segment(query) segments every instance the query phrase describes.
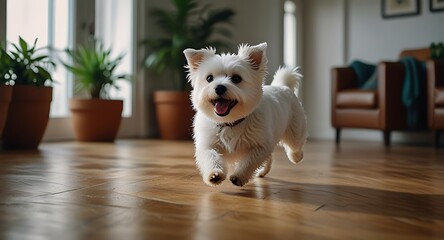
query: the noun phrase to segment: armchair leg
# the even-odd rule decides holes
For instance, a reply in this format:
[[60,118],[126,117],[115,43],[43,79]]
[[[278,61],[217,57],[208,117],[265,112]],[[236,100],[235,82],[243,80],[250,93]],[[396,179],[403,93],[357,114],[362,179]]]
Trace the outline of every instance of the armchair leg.
[[390,136],[391,132],[388,130],[384,130],[383,132],[384,140],[384,144],[386,147],[390,146],[390,142],[391,140],[390,138],[391,134]]
[[336,128],[336,144],[339,144],[340,142],[340,140],[341,128]]
[[435,139],[435,148],[439,148],[440,142],[440,132],[441,134],[440,130],[436,130],[434,131]]

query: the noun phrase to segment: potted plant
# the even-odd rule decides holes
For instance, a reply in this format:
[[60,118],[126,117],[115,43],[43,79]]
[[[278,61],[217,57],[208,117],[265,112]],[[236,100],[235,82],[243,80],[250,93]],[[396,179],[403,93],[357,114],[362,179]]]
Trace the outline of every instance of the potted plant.
[[148,52],[143,65],[149,70],[158,74],[166,72],[170,73],[169,80],[169,84],[173,91],[155,91],[153,97],[156,110],[156,115],[161,137],[165,139],[191,139],[191,124],[194,113],[191,106],[191,102],[189,98],[191,87],[187,82],[186,77],[187,74],[184,67],[187,63],[183,53],[186,48],[193,48],[197,49],[211,46],[222,49],[226,49],[229,45],[230,32],[225,23],[229,23],[235,13],[232,9],[211,9],[210,5],[201,6],[194,0],[171,0],[174,7],[172,10],[156,8],[152,9],[150,13],[157,24],[163,33],[161,36],[145,40],[142,44],[147,48]]
[[111,49],[106,49],[101,42],[93,40],[84,45],[79,46],[77,50],[66,50],[66,52],[73,62],[62,64],[75,75],[75,85],[77,91],[85,90],[89,95],[90,99],[71,98],[69,105],[72,115],[72,119],[76,138],[80,141],[94,141],[113,142],[117,135],[121,120],[121,116],[123,108],[123,100],[114,100],[108,99],[109,95],[108,92],[111,87],[117,88],[116,81],[120,79],[130,79],[130,75],[122,74],[119,75],[115,73],[116,68],[122,61],[124,55],[120,55],[115,58],[111,57]]
[[10,62],[9,63],[10,57],[5,54],[5,50],[0,47],[0,140],[2,137],[2,135],[9,107],[12,95],[12,86],[10,86],[11,82],[8,66],[9,66]]
[[28,44],[25,40],[19,37],[19,44],[12,44],[13,50],[9,51],[1,50],[5,74],[4,76],[9,83],[13,83],[11,100],[2,137],[2,143],[4,148],[15,149],[34,149],[38,147],[43,137],[49,119],[50,105],[52,98],[52,86],[53,79],[47,69],[56,66],[53,62],[49,60],[49,56],[37,53],[43,48],[36,49],[37,38],[32,46]]
[[444,59],[444,44],[443,42],[440,42],[436,43],[431,43],[430,48],[429,46],[430,52],[430,58],[433,59]]

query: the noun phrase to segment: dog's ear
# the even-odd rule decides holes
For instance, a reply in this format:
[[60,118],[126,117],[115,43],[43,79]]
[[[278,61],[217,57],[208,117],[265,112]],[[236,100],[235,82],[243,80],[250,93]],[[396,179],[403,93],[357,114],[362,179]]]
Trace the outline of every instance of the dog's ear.
[[205,58],[207,57],[215,54],[215,49],[211,48],[204,49],[198,50],[188,48],[183,51],[184,54],[187,60],[188,65],[187,68],[188,68],[190,72],[196,70]]
[[183,51],[187,61],[188,66],[184,66],[188,69],[188,76],[187,74],[188,82],[190,82],[192,87],[194,87],[194,78],[193,76],[196,71],[201,63],[207,58],[215,55],[216,51],[214,48],[210,48],[198,50],[188,48]]
[[238,55],[242,56],[247,58],[251,64],[253,70],[257,70],[264,69],[267,63],[266,53],[267,43],[262,43],[254,46],[242,45],[239,46]]

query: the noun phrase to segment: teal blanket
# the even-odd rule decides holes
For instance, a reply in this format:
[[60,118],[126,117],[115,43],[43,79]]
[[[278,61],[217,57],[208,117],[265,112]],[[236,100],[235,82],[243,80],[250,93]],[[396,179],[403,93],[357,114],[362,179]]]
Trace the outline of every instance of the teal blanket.
[[405,67],[405,75],[403,84],[402,95],[402,101],[407,110],[407,124],[409,129],[420,129],[425,128],[426,124],[427,108],[426,91],[426,77],[425,62],[419,61],[412,57],[406,57],[401,59],[401,61]]
[[[418,129],[422,129],[426,127],[426,115],[427,117],[426,108],[427,110],[426,101],[426,81],[425,77],[426,73],[425,66],[425,62],[419,61],[412,57],[405,57],[400,60],[404,65],[405,69],[405,74],[402,91],[402,101],[407,110],[407,116],[406,116],[408,128],[413,130]],[[377,74],[376,65],[366,63],[359,61],[353,61],[350,66],[356,74],[359,88],[366,90],[372,90],[377,88]]]
[[374,64],[370,64],[360,61],[356,61],[358,60],[351,62],[350,67],[352,68],[356,75],[357,79],[358,87],[361,88],[365,85],[368,80],[376,71],[376,67]]

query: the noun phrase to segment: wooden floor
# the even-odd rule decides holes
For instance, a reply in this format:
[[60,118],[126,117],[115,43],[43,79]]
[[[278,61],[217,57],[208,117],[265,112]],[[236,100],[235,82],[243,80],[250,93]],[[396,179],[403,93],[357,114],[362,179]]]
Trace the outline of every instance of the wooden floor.
[[208,187],[202,182],[194,164],[192,143],[142,140],[120,140],[113,144],[90,144],[71,142],[42,144],[39,152],[0,152],[0,239],[231,239],[444,239],[444,149],[436,151],[431,147],[400,146],[395,144],[386,150],[380,143],[344,142],[339,149],[331,142],[309,142],[305,148],[305,160],[298,165],[292,165],[286,158],[281,149],[276,149],[274,156],[276,160],[269,175],[262,179],[255,179],[242,188],[236,187],[227,180],[221,187]]

